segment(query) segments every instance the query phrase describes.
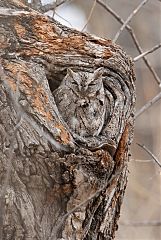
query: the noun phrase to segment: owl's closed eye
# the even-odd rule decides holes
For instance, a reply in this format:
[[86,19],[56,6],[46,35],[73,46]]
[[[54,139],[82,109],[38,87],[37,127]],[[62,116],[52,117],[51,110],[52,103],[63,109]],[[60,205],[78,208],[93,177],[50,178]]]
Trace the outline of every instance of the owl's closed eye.
[[70,129],[81,136],[92,136],[99,135],[102,129],[104,123],[106,106],[105,101],[105,96],[102,78],[103,68],[99,68],[92,73],[84,72],[75,72],[68,68],[67,73],[58,89],[55,90],[53,94],[59,111],[62,116],[68,125]]

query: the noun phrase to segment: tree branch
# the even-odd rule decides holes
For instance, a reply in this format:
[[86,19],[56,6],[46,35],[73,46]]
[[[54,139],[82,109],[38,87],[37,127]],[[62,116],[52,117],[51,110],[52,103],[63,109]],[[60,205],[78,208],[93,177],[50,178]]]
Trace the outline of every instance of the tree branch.
[[82,29],[82,33],[88,24],[88,22],[89,22],[93,12],[96,5],[96,0],[94,0],[94,2],[92,6],[88,17],[86,23]]
[[132,60],[135,62],[139,60],[145,56],[155,51],[161,47],[161,43],[154,46],[154,47],[147,51],[139,55]]
[[50,10],[54,10],[58,7],[67,2],[72,1],[70,0],[60,0],[49,4],[47,4],[41,7],[41,11],[44,13]]
[[137,111],[135,115],[135,120],[137,118],[150,107],[159,100],[161,99],[161,93],[160,91],[158,95],[157,95],[151,100],[144,105],[141,109]]
[[[100,0],[97,0],[97,3],[101,6],[115,18],[119,23],[124,24],[124,20],[112,9],[110,7]],[[125,27],[131,36],[136,47],[136,48],[141,55],[143,52],[143,51],[138,41],[132,28],[128,25],[125,26]],[[143,56],[143,59],[145,64],[149,70],[152,74],[158,85],[159,84],[160,86],[161,82],[161,81],[157,74],[145,56]]]
[[161,221],[145,221],[143,222],[120,222],[120,225],[127,226],[132,226],[141,227],[139,226],[143,227],[156,226],[161,226]]
[[156,157],[145,145],[137,143],[137,145],[144,149],[152,158],[159,167],[161,168],[161,163],[160,162]]
[[148,0],[144,0],[135,8],[137,9],[134,9],[132,13],[129,15],[127,19],[123,24],[119,30],[116,34],[113,40],[115,42],[116,42],[118,38],[127,25],[131,20],[143,6],[144,5],[148,2]]

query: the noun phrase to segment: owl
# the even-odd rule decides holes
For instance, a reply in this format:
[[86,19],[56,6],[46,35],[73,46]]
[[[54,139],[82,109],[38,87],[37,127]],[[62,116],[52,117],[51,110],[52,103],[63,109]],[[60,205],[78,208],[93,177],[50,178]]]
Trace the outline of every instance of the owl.
[[53,93],[54,98],[59,112],[64,120],[67,124],[71,131],[77,134],[82,137],[86,137],[97,136],[99,135],[103,127],[105,119],[105,112],[106,108],[104,87],[103,85],[102,76],[103,72],[103,68],[99,68],[92,73],[80,71],[81,72],[75,72],[71,69],[67,69],[67,73],[60,85]]

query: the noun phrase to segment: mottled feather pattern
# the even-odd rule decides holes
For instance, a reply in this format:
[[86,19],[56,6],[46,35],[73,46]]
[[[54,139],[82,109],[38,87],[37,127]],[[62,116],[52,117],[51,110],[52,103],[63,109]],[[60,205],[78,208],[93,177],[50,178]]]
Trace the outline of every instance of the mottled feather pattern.
[[87,72],[75,72],[70,69],[67,70],[67,73],[60,85],[53,93],[55,100],[57,106],[60,113],[64,120],[68,125],[71,130],[72,131],[82,137],[97,136],[99,135],[101,131],[104,124],[105,119],[106,105],[105,95],[102,78],[103,70],[104,69],[100,68],[91,73]]

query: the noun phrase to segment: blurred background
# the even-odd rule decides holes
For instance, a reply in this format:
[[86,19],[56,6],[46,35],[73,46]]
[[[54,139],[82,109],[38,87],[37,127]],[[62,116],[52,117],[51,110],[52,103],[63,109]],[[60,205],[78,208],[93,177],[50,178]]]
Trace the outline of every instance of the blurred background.
[[[147,152],[139,147],[136,143],[144,144],[158,159],[161,163],[161,100],[159,100],[141,115],[136,119],[134,139],[132,149],[132,156],[129,165],[129,179],[125,197],[122,208],[119,223],[119,228],[116,235],[117,240],[161,240],[161,168],[155,163]],[[98,1],[90,0],[75,0],[68,1],[52,11],[46,13],[65,25],[77,29],[81,31],[85,31],[103,38],[114,39],[115,36],[121,25],[106,9],[98,4]],[[157,0],[149,0],[144,5],[131,20],[129,24],[134,31],[140,46],[144,52],[161,42],[161,1]],[[137,77],[136,86],[137,99],[136,112],[161,91],[158,84],[153,75],[147,67],[142,58],[135,63],[136,79]],[[103,4],[109,7],[121,17],[125,21],[137,6],[144,1],[138,0],[100,0]],[[124,29],[117,40],[116,43],[122,46],[127,53],[133,58],[140,55],[128,31]],[[161,80],[161,48],[146,56],[158,76]],[[54,2],[49,0],[42,0],[43,4]]]

